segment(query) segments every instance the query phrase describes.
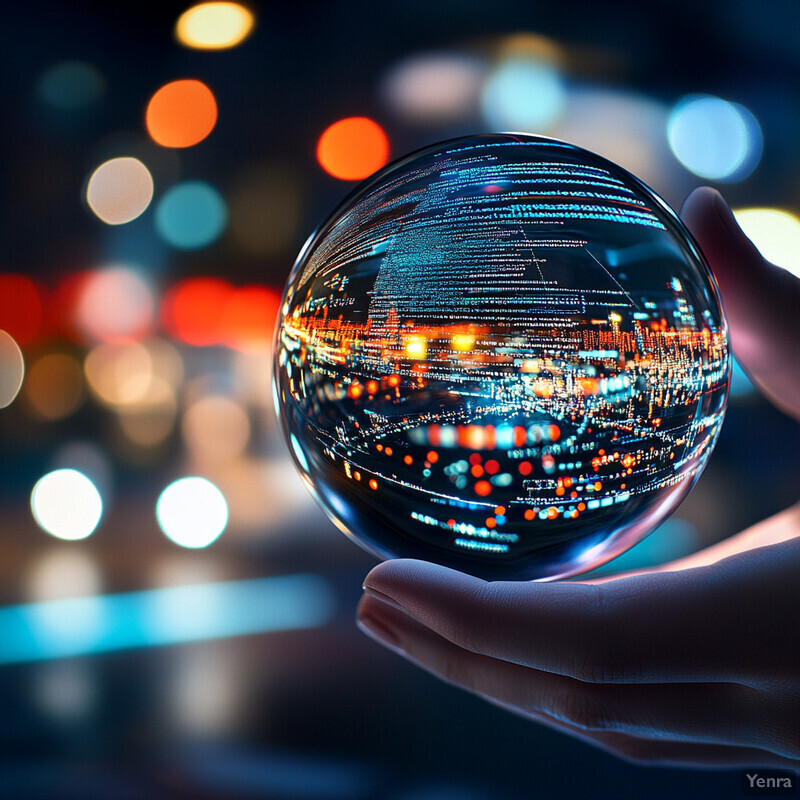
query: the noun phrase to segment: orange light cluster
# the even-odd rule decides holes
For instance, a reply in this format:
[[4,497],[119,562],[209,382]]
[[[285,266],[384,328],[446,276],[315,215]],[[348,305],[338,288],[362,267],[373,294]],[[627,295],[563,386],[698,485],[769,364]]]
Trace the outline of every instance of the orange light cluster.
[[276,290],[262,286],[248,286],[237,288],[221,278],[189,278],[175,285],[166,295],[162,304],[162,321],[165,327],[172,335],[188,344],[196,346],[222,345],[242,350],[267,347],[271,342],[280,304],[280,296]]

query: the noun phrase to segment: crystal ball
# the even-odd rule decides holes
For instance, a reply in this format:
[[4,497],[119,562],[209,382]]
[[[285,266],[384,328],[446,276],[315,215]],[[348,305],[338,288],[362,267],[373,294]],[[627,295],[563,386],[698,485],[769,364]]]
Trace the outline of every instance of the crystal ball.
[[436,562],[487,579],[556,579],[597,567],[635,544],[676,508],[700,474],[718,437],[726,406],[730,362],[727,330],[715,283],[695,242],[674,212],[640,180],[604,158],[567,143],[519,134],[490,134],[452,140],[422,149],[392,163],[359,185],[308,240],[294,265],[283,298],[275,348],[274,389],[280,424],[297,468],[325,512],[344,533],[379,558],[410,557]]

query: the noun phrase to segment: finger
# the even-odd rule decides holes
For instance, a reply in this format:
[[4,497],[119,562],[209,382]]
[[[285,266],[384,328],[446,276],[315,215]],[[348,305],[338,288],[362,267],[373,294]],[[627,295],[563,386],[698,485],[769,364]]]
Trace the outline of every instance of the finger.
[[785,270],[766,261],[738,225],[732,213],[719,192],[709,187],[701,187],[688,196],[680,213],[703,251],[718,283],[729,322],[732,347],[741,365],[770,399],[788,413],[800,418],[800,349],[796,346],[800,333],[800,280]]
[[466,650],[585,681],[606,683],[747,682],[782,679],[791,681],[800,664],[797,639],[786,634],[800,623],[795,580],[800,563],[800,550],[796,540],[729,557],[710,567],[629,577],[599,585],[564,582],[487,582],[438,565],[407,559],[387,561],[374,568],[364,580],[365,591],[400,607],[435,632]]
[[725,558],[757,548],[789,541],[800,536],[800,503],[791,507],[756,524],[737,534],[687,556],[657,566],[608,575],[579,582],[592,583],[605,583],[622,578],[658,572],[667,572],[676,571],[714,564]]
[[584,733],[614,733],[653,740],[770,748],[787,757],[791,756],[789,737],[784,742],[781,733],[792,728],[795,708],[778,708],[767,693],[736,684],[593,684],[520,666],[462,649],[424,627],[402,612],[366,595],[359,604],[359,622],[377,639],[389,642],[393,649],[426,670],[450,683],[531,717],[540,715]]

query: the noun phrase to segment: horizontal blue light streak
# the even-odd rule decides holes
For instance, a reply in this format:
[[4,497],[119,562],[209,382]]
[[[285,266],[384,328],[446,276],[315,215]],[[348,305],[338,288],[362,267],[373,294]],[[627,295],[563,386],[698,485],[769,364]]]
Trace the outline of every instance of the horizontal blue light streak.
[[151,647],[261,633],[318,627],[329,621],[334,609],[334,592],[323,577],[309,574],[294,575],[174,587],[120,594],[92,596],[34,603],[0,608],[0,665],[136,648]]

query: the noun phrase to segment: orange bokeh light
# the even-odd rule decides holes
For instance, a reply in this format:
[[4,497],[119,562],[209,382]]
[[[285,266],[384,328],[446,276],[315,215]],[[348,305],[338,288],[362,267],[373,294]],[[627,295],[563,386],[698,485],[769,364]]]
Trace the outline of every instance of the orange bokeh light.
[[21,347],[36,340],[40,332],[43,316],[42,300],[36,285],[26,276],[15,274],[1,274],[0,279],[0,329],[5,330]]
[[217,103],[211,90],[202,82],[194,79],[187,79],[170,82],[161,87],[151,98],[146,109],[145,120],[148,133],[156,143],[165,147],[184,148],[197,144],[210,134],[217,121]]
[[350,117],[335,122],[325,130],[318,141],[316,154],[319,162],[325,171],[334,177],[344,180],[360,180],[367,177],[387,163],[389,155],[389,142],[386,134],[380,125],[367,117]]
[[223,342],[229,346],[241,350],[262,349],[271,345],[281,299],[278,291],[262,286],[254,285],[235,290],[227,299],[222,310],[220,322]]
[[232,285],[226,281],[218,278],[189,278],[175,285],[164,299],[162,307],[162,320],[165,327],[173,336],[189,344],[196,346],[206,346],[219,344],[222,337],[221,318],[227,301],[235,291]]

